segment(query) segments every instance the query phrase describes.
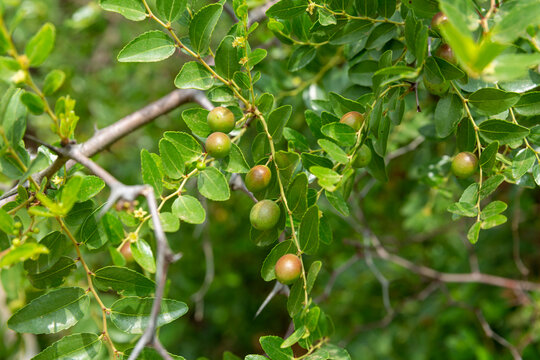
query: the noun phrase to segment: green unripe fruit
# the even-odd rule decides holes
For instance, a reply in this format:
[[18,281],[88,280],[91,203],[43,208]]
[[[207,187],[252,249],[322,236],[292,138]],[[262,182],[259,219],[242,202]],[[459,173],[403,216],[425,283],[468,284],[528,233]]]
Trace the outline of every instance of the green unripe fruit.
[[15,221],[14,226],[16,229],[20,229],[22,227],[22,223],[20,222],[16,222]]
[[462,152],[457,154],[452,161],[451,166],[452,173],[459,178],[466,178],[472,175],[476,172],[478,164],[477,157],[473,154],[469,152]]
[[33,231],[35,234],[39,234],[40,230],[40,228],[37,228],[37,227],[33,229]]
[[231,148],[231,143],[230,139],[227,135],[222,132],[215,132],[208,136],[205,145],[206,149],[209,155],[215,158],[222,158],[226,157],[229,153]]
[[269,184],[271,179],[271,172],[269,168],[265,165],[256,165],[246,174],[245,179],[245,184],[248,190],[252,192],[256,192],[264,190]]
[[302,268],[302,264],[300,259],[296,255],[292,254],[286,254],[281,257],[276,263],[275,267],[275,271],[276,279],[280,282],[284,284],[290,284],[297,280],[300,276]]
[[12,245],[15,247],[19,246],[21,242],[20,238],[13,238],[12,241]]
[[209,127],[215,132],[219,132],[228,133],[234,129],[235,125],[235,118],[233,113],[228,109],[224,107],[216,107],[208,113],[207,120]]
[[363,144],[357,151],[355,156],[353,160],[352,166],[356,168],[359,168],[367,166],[370,162],[372,158],[372,153],[370,148],[365,144]]
[[441,96],[445,94],[448,90],[450,86],[449,82],[448,81],[444,81],[440,83],[435,83],[431,82],[426,79],[426,76],[424,76],[423,79],[424,86],[426,87],[427,91],[434,95]]
[[358,131],[364,121],[364,115],[360,113],[355,111],[352,111],[345,114],[341,117],[340,122],[346,124],[350,126],[355,130]]
[[199,170],[204,170],[206,168],[206,164],[202,161],[198,161],[196,164],[196,168]]
[[438,29],[441,24],[448,21],[448,20],[447,16],[443,13],[442,12],[438,12],[438,13],[434,15],[431,21],[431,28],[434,29]]
[[253,227],[258,230],[263,231],[272,229],[277,223],[279,219],[280,215],[280,209],[278,205],[273,201],[266,199],[256,203],[252,208],[250,214],[250,221]]
[[455,64],[457,63],[455,55],[451,47],[447,44],[441,44],[438,48],[435,53],[436,56],[441,58],[451,63]]

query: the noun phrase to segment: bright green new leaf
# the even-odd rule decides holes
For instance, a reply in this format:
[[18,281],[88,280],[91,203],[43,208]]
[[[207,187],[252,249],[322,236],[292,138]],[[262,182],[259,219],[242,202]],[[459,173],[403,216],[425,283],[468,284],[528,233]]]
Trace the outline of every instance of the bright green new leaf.
[[174,54],[176,48],[173,40],[163,32],[159,31],[150,31],[140,35],[127,44],[120,52],[118,55],[118,62],[156,62],[166,59]]

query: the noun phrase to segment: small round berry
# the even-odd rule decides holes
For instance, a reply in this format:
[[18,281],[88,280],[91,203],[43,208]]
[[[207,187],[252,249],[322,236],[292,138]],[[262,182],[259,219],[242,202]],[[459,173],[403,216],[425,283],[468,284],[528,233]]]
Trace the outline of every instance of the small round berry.
[[197,161],[196,166],[197,169],[199,170],[203,170],[207,167],[206,166],[205,162],[201,161]]
[[224,107],[216,107],[208,113],[207,120],[209,127],[215,132],[219,132],[228,133],[234,129],[235,125],[235,118],[233,113],[228,109]]
[[20,245],[21,241],[20,238],[13,238],[12,241],[12,245],[16,247]]
[[222,158],[226,157],[229,153],[231,148],[231,142],[229,137],[225,133],[221,132],[215,132],[210,134],[207,139],[205,145],[208,154],[215,158]]
[[340,122],[346,124],[350,126],[355,130],[358,131],[360,128],[364,120],[364,115],[360,113],[355,111],[352,111],[345,114],[341,117]]
[[443,13],[441,12],[437,12],[433,17],[431,21],[431,28],[434,29],[438,29],[441,24],[448,21],[448,20],[447,16]]
[[35,234],[39,234],[40,232],[40,228],[37,227],[33,229],[33,231]]
[[436,56],[445,60],[451,63],[455,64],[457,63],[455,55],[451,47],[447,44],[441,44],[438,48],[435,53]]
[[367,166],[370,162],[372,158],[372,153],[370,148],[365,144],[363,144],[357,151],[355,156],[353,160],[352,166],[356,168],[359,168]]
[[20,222],[16,222],[15,221],[14,226],[16,229],[20,229],[22,227],[22,223]]
[[452,161],[451,166],[452,173],[459,178],[466,178],[472,175],[476,172],[478,164],[477,157],[473,154],[469,152],[462,152],[457,154]]
[[448,81],[444,81],[440,83],[435,83],[428,81],[425,75],[423,78],[423,82],[425,87],[427,91],[434,95],[441,96],[445,94],[449,89],[450,85]]
[[272,229],[277,223],[279,219],[280,215],[280,208],[275,202],[271,200],[266,199],[258,202],[253,206],[250,212],[250,221],[253,227],[258,230],[263,231]]
[[134,259],[133,254],[131,250],[131,242],[127,241],[122,246],[120,250],[120,252],[123,256],[127,262],[130,262]]
[[269,184],[271,179],[271,172],[269,168],[265,165],[256,165],[246,174],[245,179],[245,184],[248,190],[252,192],[256,192],[264,190]]
[[300,276],[302,267],[302,263],[298,256],[291,254],[286,254],[281,257],[276,263],[275,267],[275,271],[276,279],[280,282],[284,284],[290,284],[297,280]]

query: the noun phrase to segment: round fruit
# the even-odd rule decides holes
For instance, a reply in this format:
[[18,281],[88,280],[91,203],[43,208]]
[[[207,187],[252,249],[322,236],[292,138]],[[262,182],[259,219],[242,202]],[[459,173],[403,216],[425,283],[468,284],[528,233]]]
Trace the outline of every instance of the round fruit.
[[263,231],[271,229],[276,225],[279,219],[280,215],[280,209],[278,205],[273,201],[266,199],[256,203],[252,208],[250,214],[250,221],[252,225],[255,229]]
[[364,116],[360,113],[355,111],[352,111],[345,114],[341,117],[340,122],[346,124],[350,126],[357,131],[359,130],[364,120]]
[[364,167],[368,165],[370,162],[372,158],[372,153],[369,147],[365,144],[363,144],[357,151],[352,163],[353,167],[358,168]]
[[280,282],[284,284],[290,284],[297,280],[300,276],[302,268],[302,264],[300,259],[296,255],[292,254],[286,254],[281,257],[276,263],[275,267],[275,271],[276,279]]
[[252,192],[257,192],[265,189],[269,185],[271,178],[271,172],[269,168],[265,165],[256,165],[246,174],[245,179],[245,184],[248,190]]
[[431,28],[433,29],[437,29],[440,25],[448,20],[447,16],[443,13],[442,12],[438,12],[438,13],[434,15],[431,21]]
[[435,83],[431,82],[426,79],[426,75],[423,78],[424,85],[428,91],[432,94],[440,96],[444,95],[448,90],[450,86],[449,82],[448,81],[444,81],[440,83]]
[[219,132],[228,133],[234,129],[235,125],[235,118],[233,113],[228,109],[224,107],[216,107],[208,113],[207,120],[209,127],[215,132]]
[[128,241],[121,246],[120,252],[123,256],[127,262],[131,262],[133,259],[133,255],[131,249],[131,243]]
[[451,166],[452,173],[459,178],[466,178],[474,174],[477,169],[478,163],[477,157],[473,154],[469,152],[462,152],[457,154],[452,161]]
[[441,44],[438,48],[435,53],[436,56],[441,58],[451,63],[456,64],[456,58],[454,53],[451,47],[447,44]]
[[229,136],[222,132],[215,132],[208,136],[205,145],[206,149],[209,155],[215,158],[222,158],[226,157],[229,153],[231,148],[231,142]]
[[207,167],[206,166],[205,162],[201,161],[197,161],[196,166],[197,169],[199,170],[203,170]]

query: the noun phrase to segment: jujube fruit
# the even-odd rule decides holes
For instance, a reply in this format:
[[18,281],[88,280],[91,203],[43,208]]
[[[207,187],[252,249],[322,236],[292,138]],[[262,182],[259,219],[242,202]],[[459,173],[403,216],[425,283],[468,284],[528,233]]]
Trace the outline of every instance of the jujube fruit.
[[357,131],[359,130],[364,120],[364,115],[360,113],[355,111],[352,111],[345,114],[341,117],[340,122],[346,124],[350,126]]
[[228,133],[234,129],[235,125],[235,118],[233,113],[228,109],[224,107],[216,107],[208,113],[207,120],[209,127],[215,132],[219,132]]
[[356,168],[359,168],[367,166],[370,162],[372,158],[372,153],[370,148],[365,144],[363,144],[357,151],[355,156],[353,160],[352,166]]
[[272,229],[277,223],[279,219],[280,215],[280,208],[275,202],[271,200],[266,199],[256,203],[252,208],[250,212],[250,221],[252,225],[255,229],[263,231]]
[[466,178],[472,175],[476,172],[478,164],[477,157],[473,154],[469,152],[462,152],[457,154],[452,161],[451,166],[452,173],[459,178]]
[[427,79],[424,75],[423,80],[424,85],[428,92],[435,95],[440,96],[444,95],[448,90],[450,86],[449,82],[448,81],[444,81],[440,83],[434,83],[428,80]]
[[280,282],[284,284],[290,284],[297,280],[300,276],[302,268],[302,263],[298,256],[291,254],[286,254],[281,257],[276,263],[275,267],[275,271],[276,279]]
[[454,53],[451,47],[447,44],[441,44],[438,48],[435,53],[436,56],[454,64],[456,63],[456,58]]
[[256,165],[246,174],[245,179],[245,184],[248,190],[252,192],[257,192],[265,189],[269,185],[271,178],[271,172],[269,168],[265,165]]
[[229,136],[222,132],[215,132],[210,134],[207,139],[205,145],[208,154],[215,158],[222,158],[226,157],[229,153],[231,148],[231,142]]
[[449,20],[448,19],[447,16],[442,12],[437,12],[433,17],[431,21],[431,28],[434,29],[438,29],[439,25]]

